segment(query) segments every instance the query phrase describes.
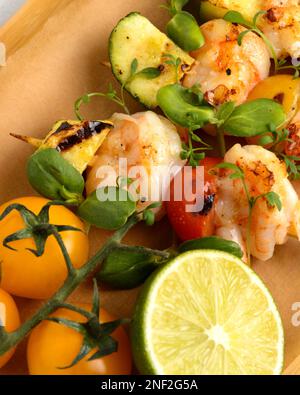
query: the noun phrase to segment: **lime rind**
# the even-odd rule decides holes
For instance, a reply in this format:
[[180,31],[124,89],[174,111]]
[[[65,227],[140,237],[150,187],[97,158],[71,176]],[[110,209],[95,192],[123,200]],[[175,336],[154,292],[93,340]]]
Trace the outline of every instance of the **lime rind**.
[[266,299],[270,312],[272,313],[277,325],[278,340],[277,341],[277,361],[272,371],[275,376],[281,374],[283,368],[284,350],[284,333],[281,318],[275,303],[271,295],[266,286],[256,273],[243,262],[239,259],[227,253],[213,250],[205,250],[186,252],[164,266],[156,272],[149,278],[144,287],[138,301],[135,312],[132,327],[132,343],[135,361],[142,374],[155,374],[160,375],[165,374],[164,368],[162,367],[157,358],[151,341],[151,337],[147,328],[151,328],[151,320],[156,307],[155,301],[158,291],[168,276],[176,271],[178,267],[186,262],[190,262],[196,259],[200,256],[210,259],[218,259],[230,262],[231,264],[235,264],[251,279],[250,283],[254,284],[262,293]]

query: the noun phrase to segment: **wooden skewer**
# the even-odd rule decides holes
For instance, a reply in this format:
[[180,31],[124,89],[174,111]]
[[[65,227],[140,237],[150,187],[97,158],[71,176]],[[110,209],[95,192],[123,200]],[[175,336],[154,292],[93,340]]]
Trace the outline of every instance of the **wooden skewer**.
[[300,375],[300,355],[284,370],[283,375]]
[[43,141],[43,140],[28,136],[19,135],[19,134],[10,133],[11,136],[17,139],[27,143],[37,148],[38,148],[42,145]]

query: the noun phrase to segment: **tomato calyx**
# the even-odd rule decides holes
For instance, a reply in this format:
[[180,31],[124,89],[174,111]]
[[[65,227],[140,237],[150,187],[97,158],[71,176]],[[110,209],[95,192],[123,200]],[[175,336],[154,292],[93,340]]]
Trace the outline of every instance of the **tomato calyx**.
[[97,350],[93,355],[88,358],[88,361],[92,361],[106,356],[118,351],[118,343],[112,336],[113,333],[119,326],[130,322],[130,320],[124,319],[120,319],[104,323],[100,323],[100,303],[99,292],[96,279],[94,279],[94,286],[92,310],[90,312],[79,307],[67,304],[62,304],[61,307],[77,312],[87,319],[87,321],[83,323],[73,321],[68,319],[56,317],[51,317],[47,318],[47,321],[51,321],[55,323],[69,327],[82,335],[83,337],[82,345],[78,354],[69,366],[62,367],[58,367],[58,369],[68,369],[73,367],[84,358],[93,350]]
[[[66,231],[76,231],[80,232],[83,230],[67,225],[58,225],[50,224],[49,219],[49,211],[52,206],[65,206],[65,203],[59,202],[48,202],[37,215],[23,205],[21,204],[13,204],[7,207],[0,216],[0,222],[14,210],[19,212],[24,222],[25,226],[24,228],[6,237],[3,241],[3,246],[11,250],[16,251],[16,249],[9,244],[18,240],[29,239],[33,239],[36,249],[27,248],[27,250],[34,254],[35,256],[40,257],[44,254],[46,242],[49,236],[53,235],[57,240],[62,249],[62,244],[63,244],[60,233]],[[64,255],[66,254],[62,251]]]

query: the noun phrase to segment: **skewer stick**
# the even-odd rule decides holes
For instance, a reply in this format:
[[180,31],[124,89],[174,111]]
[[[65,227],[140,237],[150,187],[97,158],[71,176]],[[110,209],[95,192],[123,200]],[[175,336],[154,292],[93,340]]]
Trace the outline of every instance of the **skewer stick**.
[[10,133],[11,136],[17,139],[27,143],[37,148],[38,148],[42,145],[43,141],[43,140],[28,136],[19,135],[19,134]]

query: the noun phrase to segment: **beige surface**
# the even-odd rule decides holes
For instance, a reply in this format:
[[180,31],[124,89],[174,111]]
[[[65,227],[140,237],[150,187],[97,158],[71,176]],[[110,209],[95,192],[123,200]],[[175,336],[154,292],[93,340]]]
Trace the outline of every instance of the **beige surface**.
[[[73,118],[73,103],[77,97],[88,91],[105,90],[108,82],[113,80],[110,71],[101,65],[101,61],[107,59],[107,45],[110,32],[119,19],[134,10],[141,11],[160,27],[164,25],[163,17],[168,15],[157,7],[163,0],[114,0],[110,2],[103,0],[29,0],[25,8],[10,21],[0,32],[0,40],[6,43],[8,51],[7,67],[0,69],[0,132],[1,136],[0,155],[1,182],[0,187],[0,201],[33,193],[28,184],[25,175],[25,162],[32,149],[9,137],[8,133],[13,132],[43,136],[59,118]],[[300,353],[300,328],[291,326],[292,304],[300,300],[300,245],[292,239],[286,246],[278,248],[273,260],[266,263],[256,263],[255,268],[270,288],[278,305],[284,322],[286,338],[286,364],[290,364]],[[159,248],[167,246],[171,233],[167,223],[163,221],[156,229],[134,230],[127,239],[130,243],[140,243]],[[112,312],[120,316],[130,316],[137,291],[117,292],[103,290],[102,303]],[[119,108],[100,99],[85,109],[86,116],[97,119],[106,117]],[[25,349],[23,344],[12,361],[1,373],[26,373]],[[38,306],[36,302],[18,300],[24,318]],[[71,298],[74,300],[89,301],[90,288],[88,283]],[[103,232],[93,231],[91,235],[93,251],[100,245],[105,236]],[[129,102],[132,111],[139,108],[130,98]]]

